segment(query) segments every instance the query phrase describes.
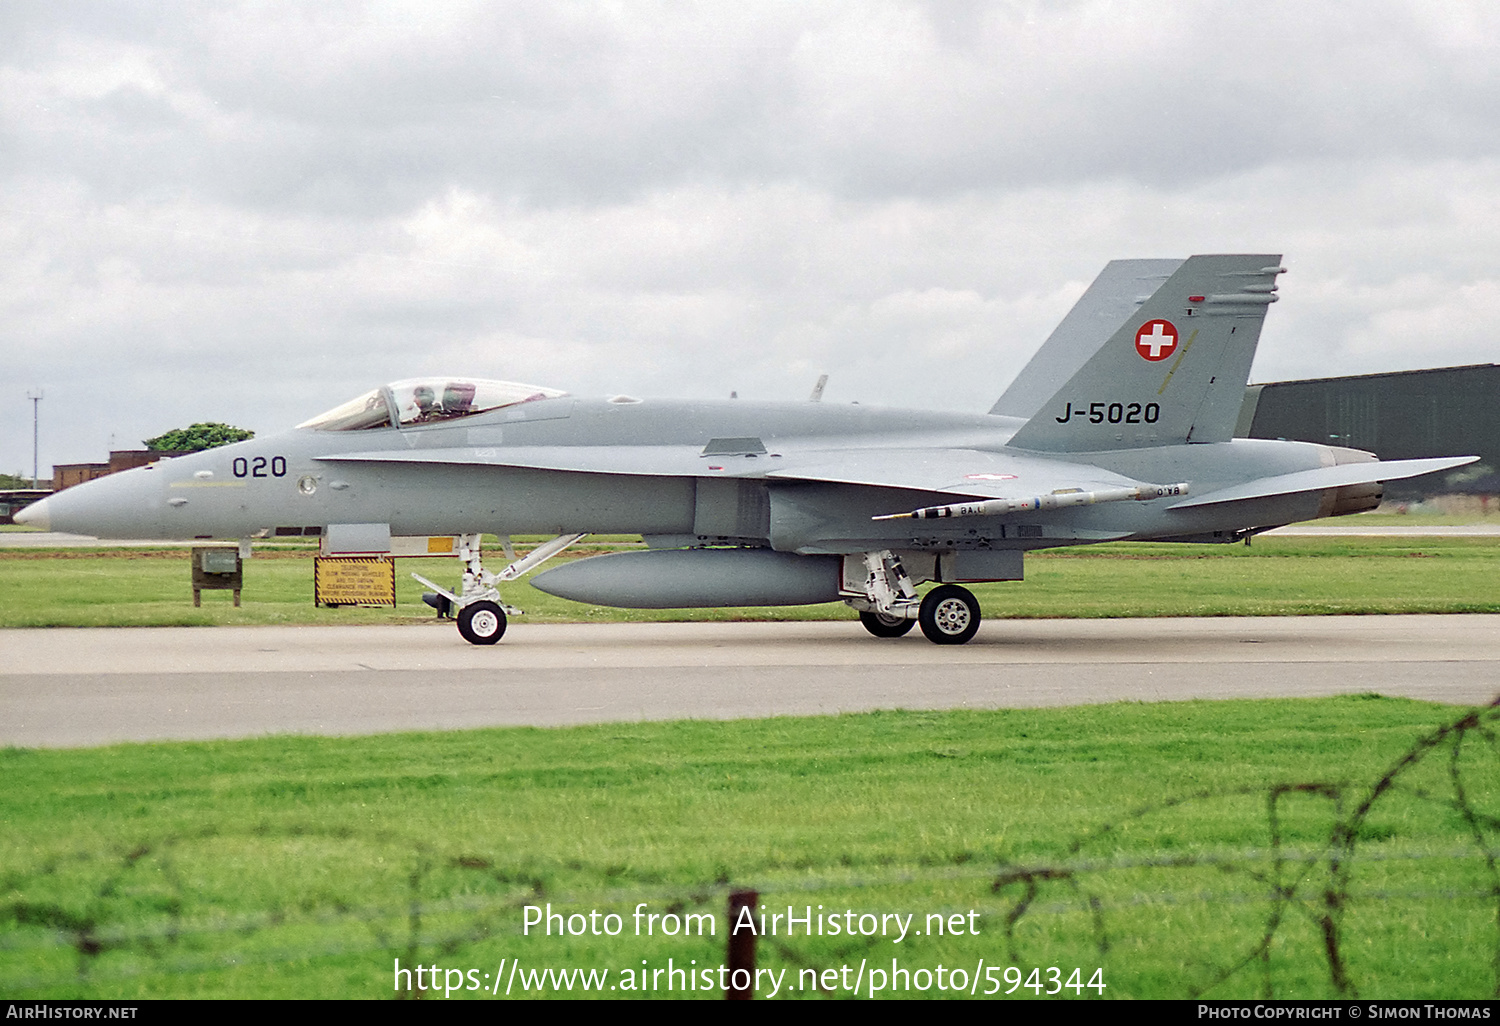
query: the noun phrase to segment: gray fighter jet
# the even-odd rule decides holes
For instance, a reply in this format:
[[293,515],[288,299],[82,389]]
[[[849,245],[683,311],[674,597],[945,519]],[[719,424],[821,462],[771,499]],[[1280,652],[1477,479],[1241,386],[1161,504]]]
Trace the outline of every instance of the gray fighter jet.
[[[404,380],[376,388],[291,430],[123,472],[46,498],[15,517],[38,527],[117,538],[238,540],[246,555],[253,537],[319,535],[327,552],[389,552],[393,536],[456,535],[464,573],[456,592],[431,583],[435,603],[455,611],[460,634],[475,645],[497,642],[508,622],[498,588],[589,533],[640,533],[649,548],[576,560],[534,578],[537,589],[584,602],[640,609],[847,602],[876,637],[900,637],[916,622],[933,643],[962,644],[974,636],[982,613],[966,582],[1021,580],[1026,550],[1113,540],[1229,542],[1287,523],[1372,509],[1381,499],[1381,482],[1461,466],[1476,456],[1382,462],[1369,452],[1316,444],[1232,437],[1266,310],[1276,297],[1279,255],[1217,255],[1111,262],[988,414],[933,412],[814,402],[688,401],[573,396],[553,389],[463,377]],[[558,536],[496,574],[482,564],[478,532]],[[939,372],[973,374],[973,367],[944,367]]]

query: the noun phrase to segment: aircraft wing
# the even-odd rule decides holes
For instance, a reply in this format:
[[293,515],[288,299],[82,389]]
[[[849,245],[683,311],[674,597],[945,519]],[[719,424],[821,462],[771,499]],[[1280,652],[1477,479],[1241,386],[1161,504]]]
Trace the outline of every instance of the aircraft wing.
[[1039,494],[1061,488],[1102,488],[1134,486],[1141,483],[1098,467],[977,450],[956,449],[872,449],[802,454],[801,458],[788,458],[787,465],[775,468],[765,476],[772,480],[805,480],[918,490],[987,498]]
[[1262,478],[1175,503],[1168,509],[1181,509],[1339,487],[1403,479],[1453,468],[1477,461],[1478,456],[1467,456],[1344,464]]
[[327,455],[318,458],[323,462],[438,464],[525,468],[579,473],[657,476],[723,477],[816,481],[933,492],[988,498],[1038,494],[1061,488],[1115,488],[1142,483],[1093,466],[970,449],[873,448],[790,451],[778,455],[756,454],[705,455],[695,446],[555,446],[398,450]]

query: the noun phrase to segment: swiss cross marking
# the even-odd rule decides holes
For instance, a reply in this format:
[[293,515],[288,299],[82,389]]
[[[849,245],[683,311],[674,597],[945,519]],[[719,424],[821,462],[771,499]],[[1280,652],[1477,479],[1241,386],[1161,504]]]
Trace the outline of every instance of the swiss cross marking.
[[1178,331],[1172,323],[1163,319],[1154,319],[1145,323],[1136,333],[1135,344],[1138,353],[1145,359],[1153,362],[1164,360],[1174,352],[1178,342]]

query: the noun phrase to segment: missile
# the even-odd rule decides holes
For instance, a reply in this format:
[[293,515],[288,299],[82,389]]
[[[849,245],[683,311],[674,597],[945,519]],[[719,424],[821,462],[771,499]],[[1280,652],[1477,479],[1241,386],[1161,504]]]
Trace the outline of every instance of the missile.
[[1189,494],[1188,482],[1168,485],[1147,485],[1099,490],[1088,492],[1076,488],[1060,489],[1045,495],[1016,499],[1002,498],[922,508],[910,512],[875,516],[871,520],[914,519],[1004,515],[1011,512],[1056,509],[1127,500],[1143,501]]
[[608,554],[581,559],[537,575],[530,583],[543,592],[576,601],[626,608],[689,608],[752,605],[796,605],[838,601],[843,559],[833,555],[802,556],[765,549],[738,548],[706,549],[665,549]]

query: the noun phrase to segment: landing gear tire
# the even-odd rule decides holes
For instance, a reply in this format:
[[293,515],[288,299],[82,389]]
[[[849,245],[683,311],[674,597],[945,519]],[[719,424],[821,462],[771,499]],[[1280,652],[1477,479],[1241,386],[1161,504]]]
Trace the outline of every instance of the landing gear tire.
[[504,612],[499,605],[490,601],[478,601],[465,606],[460,611],[457,618],[458,631],[466,641],[475,645],[492,645],[499,641],[506,630],[507,620]]
[[942,585],[928,592],[921,603],[918,621],[926,638],[936,644],[956,645],[968,642],[977,632],[981,619],[980,607],[972,593],[966,589],[955,585]]
[[907,618],[870,611],[860,611],[859,617],[862,624],[874,637],[887,638],[898,638],[909,632],[916,622]]

